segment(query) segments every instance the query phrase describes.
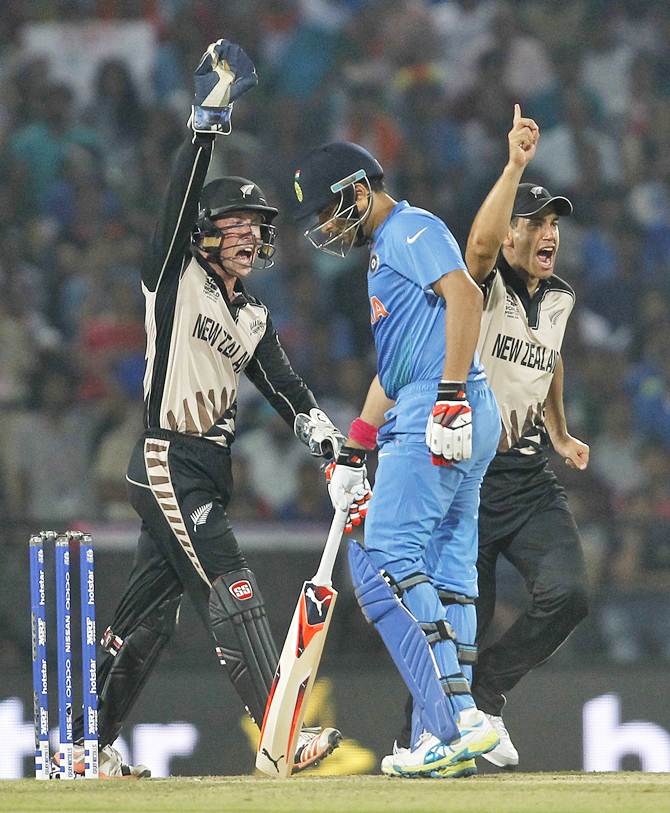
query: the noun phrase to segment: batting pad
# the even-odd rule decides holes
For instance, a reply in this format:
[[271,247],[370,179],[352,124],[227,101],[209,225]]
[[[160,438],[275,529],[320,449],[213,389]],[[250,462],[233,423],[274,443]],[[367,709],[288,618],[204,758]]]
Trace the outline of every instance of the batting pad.
[[367,553],[357,542],[351,541],[348,550],[348,557],[351,574],[357,600],[366,619],[375,626],[411,693],[426,728],[443,742],[449,742],[459,736],[451,706],[440,681],[439,671],[432,651],[424,633],[413,615],[407,610],[375,567]]

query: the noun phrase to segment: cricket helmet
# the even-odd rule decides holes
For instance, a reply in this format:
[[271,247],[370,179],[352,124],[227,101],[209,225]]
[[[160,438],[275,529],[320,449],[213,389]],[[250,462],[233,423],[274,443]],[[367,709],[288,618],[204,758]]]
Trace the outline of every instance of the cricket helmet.
[[[365,183],[370,191],[370,180],[383,177],[383,167],[365,148],[350,142],[332,142],[313,149],[298,164],[293,174],[294,204],[294,215],[296,220],[301,221],[311,218],[314,224],[305,229],[305,235],[315,247],[337,256],[345,256],[353,245],[362,245],[364,241],[359,228],[372,206],[372,198],[370,194],[367,212],[360,215],[356,209],[354,188],[356,183]],[[342,230],[333,236],[325,233],[326,224],[335,221],[344,224]],[[333,213],[326,223],[318,222],[318,215],[329,206],[333,206]]]
[[199,203],[199,211],[192,237],[194,243],[204,252],[208,259],[217,260],[225,230],[221,229],[213,222],[233,212],[257,212],[262,216],[261,231],[261,245],[258,250],[259,267],[268,269],[273,263],[272,257],[275,251],[276,228],[272,223],[278,212],[277,208],[268,205],[264,194],[260,187],[252,181],[238,176],[227,176],[208,183],[202,190]]

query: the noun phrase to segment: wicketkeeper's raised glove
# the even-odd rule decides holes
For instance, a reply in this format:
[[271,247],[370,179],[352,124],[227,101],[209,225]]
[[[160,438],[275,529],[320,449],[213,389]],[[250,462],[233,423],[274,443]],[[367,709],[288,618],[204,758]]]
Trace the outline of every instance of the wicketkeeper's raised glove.
[[228,134],[231,130],[232,107],[235,100],[259,82],[253,62],[240,46],[225,39],[220,39],[209,45],[194,73],[195,90],[191,116],[189,122],[195,132]]
[[308,446],[310,453],[315,456],[323,457],[327,459],[336,459],[346,439],[323,411],[313,407],[308,414],[299,413],[294,420],[294,431],[299,440]]
[[441,381],[438,386],[437,398],[426,427],[426,442],[432,453],[432,462],[436,465],[447,465],[470,458],[472,454],[472,411],[466,395],[465,383]]
[[367,476],[367,471],[365,463],[366,451],[345,446],[341,450],[336,460],[328,465],[325,471],[329,494],[333,508],[348,512],[345,528],[345,533],[349,533],[353,527],[361,525],[368,511],[368,503],[372,496],[372,491]]

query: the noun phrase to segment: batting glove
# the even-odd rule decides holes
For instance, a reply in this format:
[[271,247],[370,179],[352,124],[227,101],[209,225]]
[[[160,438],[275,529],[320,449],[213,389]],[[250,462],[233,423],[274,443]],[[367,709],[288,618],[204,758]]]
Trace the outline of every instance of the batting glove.
[[240,46],[225,39],[219,39],[208,47],[194,73],[195,91],[190,123],[195,132],[228,134],[231,130],[231,119],[233,102],[243,94],[258,83],[258,77],[253,63]]
[[441,381],[438,386],[438,395],[426,428],[426,442],[432,453],[432,461],[434,465],[450,465],[461,460],[469,459],[472,454],[472,411],[465,392],[465,383]]
[[354,526],[360,526],[368,511],[368,503],[372,496],[371,488],[367,478],[367,472],[365,463],[366,451],[344,446],[339,453],[336,462],[332,462],[327,466],[325,471],[330,499],[334,508],[348,512],[345,528],[345,533],[351,532]]
[[294,423],[294,431],[297,438],[309,448],[310,454],[328,459],[336,459],[344,445],[346,439],[322,410],[313,407],[308,414],[300,413],[296,416]]

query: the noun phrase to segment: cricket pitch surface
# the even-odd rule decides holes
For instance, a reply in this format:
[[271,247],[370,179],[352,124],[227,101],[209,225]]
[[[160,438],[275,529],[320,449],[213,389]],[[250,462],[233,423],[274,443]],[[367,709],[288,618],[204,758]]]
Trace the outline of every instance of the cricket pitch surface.
[[0,810],[6,813],[33,811],[41,813],[113,811],[119,813],[152,811],[156,813],[215,811],[235,811],[271,813],[293,813],[321,811],[328,813],[439,813],[587,813],[670,813],[670,774],[623,772],[606,774],[590,773],[531,773],[489,774],[457,780],[401,779],[378,776],[298,777],[287,780],[274,780],[262,777],[190,777],[142,780],[77,781],[64,783],[58,781],[40,782],[32,779],[0,781]]

